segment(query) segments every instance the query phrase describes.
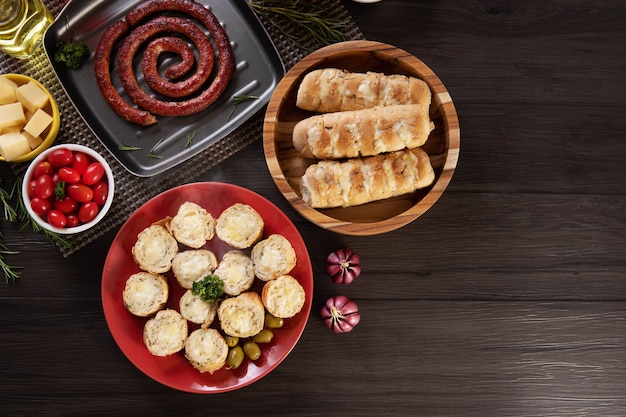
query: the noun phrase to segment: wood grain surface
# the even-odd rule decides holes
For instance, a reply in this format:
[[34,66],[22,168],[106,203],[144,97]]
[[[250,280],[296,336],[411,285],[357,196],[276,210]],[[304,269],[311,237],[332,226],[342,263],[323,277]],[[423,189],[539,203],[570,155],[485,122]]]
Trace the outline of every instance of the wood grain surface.
[[[626,3],[611,1],[443,1],[385,0],[368,5],[345,0],[345,5],[367,38],[391,44],[419,58],[437,74],[453,97],[463,135],[462,153],[450,185],[434,206],[413,222],[397,230],[377,236],[350,236],[327,231],[299,215],[275,186],[264,158],[262,138],[198,178],[242,185],[270,199],[284,211],[299,229],[309,249],[315,276],[314,308],[301,340],[277,370],[252,385],[224,395],[196,395],[176,391],[152,381],[128,361],[112,339],[103,316],[100,294],[100,274],[114,231],[66,259],[40,235],[19,229],[19,225],[0,223],[7,246],[20,252],[5,259],[24,268],[20,281],[0,285],[0,414],[8,416],[109,416],[132,415],[173,416],[548,416],[626,416],[626,147],[626,80],[624,76],[626,49]],[[357,302],[363,318],[353,332],[336,336],[325,328],[318,313],[327,297],[343,293]],[[328,252],[347,245],[361,256],[363,272],[351,285],[332,284],[324,269]],[[11,170],[1,164],[2,182],[12,182]]]

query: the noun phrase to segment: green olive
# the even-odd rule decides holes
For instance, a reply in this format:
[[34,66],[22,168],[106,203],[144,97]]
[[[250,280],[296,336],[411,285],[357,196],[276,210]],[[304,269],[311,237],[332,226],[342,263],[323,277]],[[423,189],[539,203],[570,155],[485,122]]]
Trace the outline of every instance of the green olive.
[[272,340],[274,335],[271,330],[267,329],[264,329],[252,338],[252,341],[256,343],[270,343]]
[[239,338],[235,336],[226,335],[225,338],[227,345],[232,348],[233,347],[235,347],[239,342]]
[[248,357],[252,360],[257,360],[261,355],[261,351],[259,347],[255,342],[251,341],[246,341],[243,346],[243,350]]
[[269,313],[267,313],[265,317],[264,325],[268,328],[281,328],[283,325],[284,321],[282,318],[278,318]]
[[237,346],[232,347],[229,351],[227,358],[227,365],[229,369],[236,369],[240,366],[243,361],[244,357],[244,352],[241,346],[237,345]]

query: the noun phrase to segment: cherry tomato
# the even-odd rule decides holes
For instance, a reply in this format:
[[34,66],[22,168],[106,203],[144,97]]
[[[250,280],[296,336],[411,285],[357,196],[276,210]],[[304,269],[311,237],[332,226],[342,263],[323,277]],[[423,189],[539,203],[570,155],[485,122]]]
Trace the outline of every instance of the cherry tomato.
[[95,184],[103,178],[105,171],[103,166],[98,162],[92,162],[86,169],[82,176],[83,183],[90,186]]
[[67,224],[66,222],[66,227],[70,228],[71,227],[76,227],[80,225],[81,223],[76,214],[69,214],[66,216]]
[[35,192],[37,196],[41,198],[46,199],[52,196],[54,192],[55,185],[51,176],[46,174],[45,174],[37,178],[35,186]]
[[33,198],[37,196],[35,188],[37,182],[36,180],[32,180],[28,182],[28,184],[27,193],[28,197],[32,199]]
[[31,208],[36,214],[44,216],[51,208],[51,204],[49,200],[42,198],[38,197],[34,197],[31,201]]
[[93,191],[88,185],[80,184],[71,184],[67,186],[66,191],[69,196],[76,201],[80,203],[85,203],[91,201],[93,198]]
[[83,174],[86,168],[87,168],[91,161],[88,155],[82,152],[78,151],[73,153],[73,160],[70,166],[77,171],[81,175]]
[[83,204],[80,208],[78,212],[78,219],[83,223],[87,223],[94,219],[97,215],[99,211],[98,205],[94,201],[90,201]]
[[33,173],[33,178],[36,179],[43,175],[52,175],[53,171],[53,168],[49,161],[40,161],[35,167]]
[[65,166],[58,169],[58,178],[68,184],[73,184],[79,182],[81,178],[81,174],[75,169],[67,166]]
[[93,201],[100,206],[104,205],[107,199],[108,195],[108,184],[103,181],[99,181],[99,182],[95,184],[92,188],[93,192]]
[[76,212],[78,208],[78,203],[68,195],[65,195],[61,200],[55,199],[53,203],[53,207],[57,210],[65,214],[68,214]]
[[53,226],[59,228],[63,228],[66,226],[67,220],[65,214],[64,215],[61,211],[54,209],[50,210],[49,210],[46,216],[48,223],[49,223]]
[[70,166],[73,160],[73,155],[72,151],[66,148],[57,148],[52,151],[48,156],[48,160],[51,165],[55,167]]

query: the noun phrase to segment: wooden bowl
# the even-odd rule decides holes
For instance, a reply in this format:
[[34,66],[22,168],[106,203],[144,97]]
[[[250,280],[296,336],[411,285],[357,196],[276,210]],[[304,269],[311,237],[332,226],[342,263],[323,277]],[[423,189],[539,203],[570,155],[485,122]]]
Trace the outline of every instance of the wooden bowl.
[[[420,60],[405,51],[383,43],[372,41],[358,40],[334,44],[313,52],[295,65],[279,83],[268,105],[264,121],[263,142],[265,157],[272,178],[289,203],[304,217],[323,228],[347,235],[376,235],[397,229],[413,221],[425,212],[436,202],[450,182],[458,160],[460,145],[460,129],[457,114],[450,95],[436,74]],[[314,209],[301,199],[300,181],[307,167],[316,161],[299,156],[292,144],[292,131],[297,122],[314,114],[297,108],[295,104],[298,87],[305,74],[315,69],[331,67],[357,72],[373,71],[388,74],[401,74],[417,77],[425,81],[432,91],[431,118],[436,126],[423,148],[428,153],[435,172],[435,181],[431,186],[406,195],[346,208]]]

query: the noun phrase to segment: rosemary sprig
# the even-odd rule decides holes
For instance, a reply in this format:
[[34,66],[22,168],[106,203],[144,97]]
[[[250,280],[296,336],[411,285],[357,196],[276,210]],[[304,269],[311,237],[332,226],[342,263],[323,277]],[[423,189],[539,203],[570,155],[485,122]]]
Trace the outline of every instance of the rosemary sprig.
[[193,141],[193,139],[196,133],[195,129],[193,132],[187,134],[185,148],[189,148],[191,145]]
[[300,48],[306,51],[312,50],[304,46],[300,40],[300,36],[286,31],[281,23],[275,19],[276,15],[282,16],[304,30],[315,40],[322,45],[327,45],[348,40],[348,36],[349,20],[340,18],[332,13],[334,12],[315,2],[296,0],[297,1],[279,0],[250,0],[249,5],[258,15],[262,16],[281,33],[290,39]]
[[244,95],[242,96],[233,96],[231,100],[231,101],[234,105],[233,109],[231,111],[228,116],[227,120],[229,120],[236,110],[237,106],[245,101],[257,99],[259,98],[258,96],[248,95]]
[[124,151],[137,151],[142,149],[141,147],[130,145],[123,143],[118,147],[119,150]]

